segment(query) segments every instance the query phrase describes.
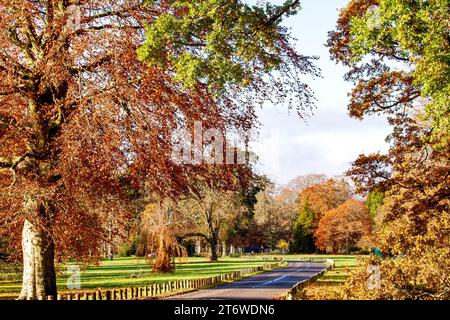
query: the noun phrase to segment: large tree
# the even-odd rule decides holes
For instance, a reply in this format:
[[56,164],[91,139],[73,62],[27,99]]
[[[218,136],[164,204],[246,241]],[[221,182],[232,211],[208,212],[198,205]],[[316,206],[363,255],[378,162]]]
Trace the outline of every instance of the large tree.
[[[218,179],[204,180],[206,179],[196,179],[191,175],[192,180],[188,187],[189,193],[177,203],[177,210],[183,214],[193,227],[180,236],[184,238],[197,237],[201,237],[208,243],[211,255],[210,256],[211,261],[217,261],[218,257],[217,252],[217,248],[220,240],[224,240],[228,234],[228,231],[233,228],[236,217],[243,216],[243,213],[249,209],[244,204],[241,196],[244,190],[251,186],[253,179],[253,174],[249,165],[245,166],[235,167],[232,175]],[[217,170],[217,168],[210,168],[212,176]]]
[[278,189],[274,188],[268,188],[258,193],[255,208],[254,222],[261,233],[262,238],[260,243],[274,249],[279,241],[282,240],[289,242],[292,232],[293,225],[297,215],[297,206],[296,202],[298,194],[296,191],[286,187],[282,187]]
[[[387,256],[394,256],[398,259],[370,259],[350,281],[347,294],[361,298],[394,299],[448,299],[450,278],[448,269],[449,241],[449,171],[449,83],[450,62],[449,57],[449,22],[450,12],[447,0],[420,1],[370,0],[354,0],[341,12],[336,30],[330,33],[329,46],[333,57],[351,68],[347,78],[356,82],[349,108],[351,115],[361,118],[369,114],[387,113],[394,130],[387,140],[392,144],[388,154],[361,155],[348,173],[354,180],[358,192],[365,194],[369,192],[380,192],[384,194],[383,204],[377,211],[381,213],[379,230],[380,246]],[[381,268],[381,287],[376,290],[367,290],[367,266],[375,263]]]
[[[293,229],[293,233],[290,250],[294,252],[315,252],[314,239],[314,233],[318,226],[319,222],[326,213],[330,210],[338,207],[350,198],[352,191],[348,183],[343,179],[330,179],[322,182],[323,177],[319,177],[321,182],[310,185],[302,190],[299,194],[297,204],[298,215]],[[317,178],[313,176],[314,180]]]
[[144,253],[146,257],[151,256],[155,256],[153,263],[153,271],[165,273],[175,271],[175,266],[174,259],[187,256],[187,250],[179,242],[179,235],[196,226],[191,225],[189,219],[186,219],[180,211],[176,210],[176,206],[169,198],[161,201],[155,201],[149,204],[141,214],[140,232],[144,239],[146,249]]
[[[404,124],[392,134],[393,144],[387,156],[379,155],[362,156],[356,161],[349,173],[353,178],[359,190],[363,194],[371,190],[383,190],[385,195],[383,203],[379,210],[378,224],[377,228],[380,247],[387,256],[394,256],[399,258],[373,261],[367,261],[363,268],[352,278],[348,288],[351,295],[361,298],[392,299],[448,299],[450,282],[448,260],[450,253],[449,233],[450,229],[450,147],[438,151],[430,146],[424,136],[430,137],[431,131],[428,125],[411,120],[409,124]],[[366,286],[367,274],[364,274],[367,264],[377,263],[381,269],[382,283],[380,290],[367,290]]]
[[193,227],[188,231],[182,234],[183,238],[192,237],[200,237],[208,243],[210,251],[210,261],[218,261],[217,248],[219,244],[219,240],[225,236],[235,217],[240,215],[244,209],[236,192],[217,189],[206,185],[202,190],[197,189],[189,198],[180,202],[179,207],[184,216],[188,217]]
[[368,207],[361,201],[353,199],[349,199],[338,207],[327,212],[319,222],[317,230],[315,232],[315,243],[317,248],[323,251],[326,251],[331,248],[333,253],[344,252],[349,253],[351,247],[355,245],[364,237],[370,238],[372,231],[372,226],[373,222],[369,214]]
[[405,1],[393,0],[352,0],[340,13],[335,31],[330,32],[328,43],[332,58],[350,68],[346,78],[356,84],[351,94],[350,113],[353,117],[362,118],[368,114],[381,113],[394,114],[401,113],[413,103],[423,103],[425,111],[422,116],[433,123],[431,139],[437,144],[446,144],[450,130],[450,101],[449,97],[450,87],[450,39],[449,30],[450,10],[447,0],[422,1],[418,0]]
[[[22,237],[24,272],[21,298],[56,294],[55,259],[66,257],[96,257],[105,231],[101,219],[110,213],[126,218],[129,190],[139,189],[143,180],[154,193],[173,195],[183,192],[189,183],[190,171],[207,179],[209,172],[205,166],[179,166],[170,160],[172,134],[196,121],[203,121],[206,127],[250,129],[254,121],[254,104],[239,105],[237,94],[213,95],[216,85],[233,85],[242,96],[256,86],[260,90],[265,87],[283,88],[287,81],[296,84],[298,106],[309,108],[312,94],[299,80],[298,74],[316,72],[309,59],[296,53],[289,44],[289,34],[281,25],[282,18],[295,12],[299,5],[298,1],[287,1],[283,6],[249,7],[239,1],[196,1],[194,7],[185,1],[33,0],[1,0],[0,5],[0,215],[2,219],[1,231],[15,240],[17,257]],[[225,73],[223,67],[217,68],[215,63],[203,64],[197,69],[195,61],[210,54],[216,57],[210,61],[228,63],[234,60],[233,70],[239,70],[240,65],[245,72]],[[163,29],[166,20],[182,23],[178,27]],[[246,31],[238,36],[232,31],[239,26]],[[285,89],[272,97],[287,97]],[[237,38],[249,43],[249,51],[244,43],[236,44]],[[214,16],[213,23],[207,18],[210,14]],[[211,49],[211,42],[219,45]]]

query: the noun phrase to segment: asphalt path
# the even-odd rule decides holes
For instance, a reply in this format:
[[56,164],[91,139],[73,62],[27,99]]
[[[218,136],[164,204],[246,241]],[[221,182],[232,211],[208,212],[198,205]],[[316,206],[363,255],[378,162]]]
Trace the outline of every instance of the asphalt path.
[[317,262],[291,261],[288,266],[246,278],[236,282],[208,289],[204,289],[197,291],[185,294],[169,297],[170,300],[233,300],[237,299],[242,300],[272,300],[282,296],[288,290],[299,282],[309,279],[322,271],[327,267],[325,263]]

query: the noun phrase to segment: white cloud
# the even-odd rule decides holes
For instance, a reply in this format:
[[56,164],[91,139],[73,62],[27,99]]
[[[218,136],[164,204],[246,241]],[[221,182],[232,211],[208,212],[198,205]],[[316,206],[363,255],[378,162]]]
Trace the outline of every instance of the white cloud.
[[306,80],[314,90],[318,100],[317,111],[307,124],[294,114],[290,115],[280,107],[271,106],[260,111],[259,118],[263,125],[262,131],[259,141],[253,144],[260,158],[260,169],[281,184],[301,174],[316,173],[325,173],[331,176],[340,175],[349,168],[349,164],[361,153],[370,153],[387,150],[387,145],[384,140],[391,130],[384,117],[376,117],[361,121],[349,118],[347,109],[348,93],[353,85],[343,80],[346,69],[330,60],[328,50],[324,45],[327,40],[327,32],[334,28],[338,14],[338,9],[342,8],[347,4],[347,0],[329,0],[325,1],[309,0],[304,0],[299,14],[288,19],[287,23],[292,30],[292,35],[298,39],[297,47],[299,52],[310,55],[319,55],[320,59],[317,63],[322,70],[323,78],[312,81]]
[[258,141],[252,144],[253,150],[258,154],[261,170],[281,183],[285,183],[299,174],[318,173],[325,173],[331,176],[341,174],[349,168],[350,164],[361,153],[386,152],[388,145],[383,141],[390,130],[383,118],[377,118],[358,121],[347,117],[345,107],[340,111],[335,108],[322,108],[327,112],[319,112],[306,124],[295,115],[290,115],[286,112],[280,112],[274,108],[267,108],[261,111],[260,116],[264,126]]

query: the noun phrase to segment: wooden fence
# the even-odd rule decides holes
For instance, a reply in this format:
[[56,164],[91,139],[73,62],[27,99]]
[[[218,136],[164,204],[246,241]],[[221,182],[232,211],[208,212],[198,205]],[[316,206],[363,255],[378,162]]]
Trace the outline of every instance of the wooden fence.
[[283,261],[282,261],[261,266],[242,269],[238,271],[207,278],[189,280],[187,279],[154,284],[144,287],[134,287],[109,290],[101,290],[78,293],[59,294],[56,296],[42,296],[37,299],[39,300],[120,300],[134,300],[150,298],[155,298],[170,295],[176,293],[182,293],[215,286],[225,282],[229,282],[242,277],[259,272],[271,270],[280,267]]
[[331,270],[335,267],[335,263],[334,261],[330,259],[311,258],[307,260],[304,261],[315,262],[322,262],[326,264],[326,268],[319,273],[312,277],[306,280],[304,280],[298,283],[290,289],[285,293],[285,299],[288,300],[293,300],[295,296],[299,294],[305,287],[313,283],[318,279],[324,275],[327,271]]

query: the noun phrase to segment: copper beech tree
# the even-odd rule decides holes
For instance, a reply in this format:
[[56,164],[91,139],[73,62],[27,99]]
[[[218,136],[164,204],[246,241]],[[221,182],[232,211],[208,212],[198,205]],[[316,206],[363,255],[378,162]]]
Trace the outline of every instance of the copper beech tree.
[[[6,235],[11,254],[19,259],[22,246],[24,271],[21,298],[35,298],[39,296],[56,294],[55,262],[66,258],[97,259],[99,243],[105,240],[103,217],[114,214],[116,221],[127,219],[129,192],[139,188],[143,181],[156,194],[175,196],[184,191],[195,173],[195,177],[212,178],[205,166],[177,165],[170,160],[171,135],[195,121],[202,121],[205,127],[250,129],[255,121],[253,103],[239,104],[238,95],[232,92],[218,97],[211,92],[218,77],[216,68],[206,80],[203,76],[183,86],[182,79],[173,80],[181,69],[170,67],[177,62],[154,63],[151,58],[173,50],[180,54],[184,52],[204,57],[206,50],[212,50],[216,57],[227,48],[227,36],[222,37],[222,47],[211,49],[200,42],[210,34],[216,33],[221,24],[211,25],[208,20],[197,19],[188,40],[198,39],[198,43],[185,43],[172,33],[157,39],[152,38],[151,25],[161,17],[186,18],[188,24],[192,9],[181,1],[37,0],[1,0],[0,7],[0,201],[1,234]],[[230,11],[214,17],[219,22],[230,14],[249,18],[252,22],[240,39],[257,43],[251,46],[252,51],[238,50],[223,53],[223,62],[245,63],[245,70],[254,78],[232,82],[242,93],[276,86],[280,100],[289,99],[289,93],[274,75],[272,83],[262,76],[271,72],[300,85],[298,74],[316,72],[308,58],[299,55],[290,47],[288,33],[280,24],[283,16],[295,13],[299,1],[288,1],[284,6],[268,6],[266,10],[248,7],[239,1],[234,1]],[[312,93],[305,86],[295,95],[305,108],[310,106]],[[214,179],[221,179],[230,167],[222,166]],[[154,47],[147,46],[139,59],[137,51],[146,41]],[[220,1],[197,1],[198,5],[215,4],[219,9]],[[228,21],[226,25],[232,31],[234,25]],[[239,57],[245,51],[245,60]],[[171,4],[177,7],[168,11]],[[226,86],[228,79],[220,82]],[[235,23],[244,21],[234,18]]]
[[372,230],[372,221],[370,217],[369,212],[364,202],[353,199],[349,199],[338,207],[327,212],[325,214],[319,222],[317,230],[315,231],[316,247],[324,252],[331,248],[333,253],[342,252],[348,253],[351,247],[355,245],[364,237],[370,238]]

